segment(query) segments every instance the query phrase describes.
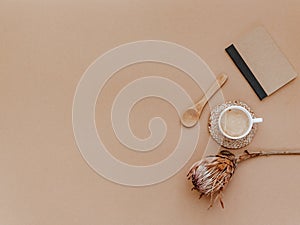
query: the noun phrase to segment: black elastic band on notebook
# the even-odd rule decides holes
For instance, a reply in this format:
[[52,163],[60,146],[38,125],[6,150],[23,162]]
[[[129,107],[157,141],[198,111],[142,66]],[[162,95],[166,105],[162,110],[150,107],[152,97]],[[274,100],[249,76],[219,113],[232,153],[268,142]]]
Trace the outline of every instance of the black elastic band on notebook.
[[233,61],[240,71],[245,78],[253,89],[257,95],[260,99],[261,100],[266,97],[267,97],[267,94],[262,87],[256,78],[237,50],[234,46],[233,44],[231,45],[225,49],[227,53]]

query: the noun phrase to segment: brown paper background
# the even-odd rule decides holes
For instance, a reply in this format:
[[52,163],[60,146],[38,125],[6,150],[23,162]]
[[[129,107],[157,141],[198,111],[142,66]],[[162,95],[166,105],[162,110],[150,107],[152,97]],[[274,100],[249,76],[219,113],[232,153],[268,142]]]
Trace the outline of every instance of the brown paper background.
[[[112,48],[124,43],[146,39],[154,39],[170,41],[187,47],[199,54],[208,64],[215,74],[226,72],[231,77],[222,90],[227,100],[239,99],[248,103],[257,115],[264,117],[264,123],[260,125],[257,134],[249,149],[300,149],[299,112],[300,82],[298,78],[261,102],[226,54],[224,50],[234,39],[258,25],[265,26],[298,73],[300,69],[300,33],[299,29],[300,15],[300,2],[296,0],[281,1],[239,1],[235,0],[221,1],[182,1],[178,0],[152,1],[56,1],[12,1],[6,0],[0,2],[0,100],[1,104],[0,125],[1,160],[0,165],[0,224],[14,225],[93,224],[133,225],[182,224],[238,225],[257,224],[266,225],[298,224],[300,220],[299,208],[300,204],[300,162],[298,157],[284,157],[262,158],[246,162],[239,167],[225,194],[225,211],[217,205],[207,212],[208,200],[198,200],[198,194],[190,191],[191,186],[184,176],[191,164],[202,156],[204,146],[209,136],[206,127],[209,111],[206,107],[200,121],[202,126],[198,147],[192,158],[180,172],[165,182],[148,187],[134,188],[115,184],[97,175],[85,162],[77,149],[73,136],[71,118],[72,102],[76,86],[84,71],[95,58]],[[146,126],[148,119],[158,114],[164,117],[169,126],[176,128],[171,122],[179,118],[169,104],[153,99],[146,99],[139,103],[131,114],[133,130],[141,137],[147,136]],[[178,132],[169,133],[165,144],[150,155],[132,157],[129,153],[125,153],[113,136],[112,129],[108,127],[104,138],[107,145],[116,147],[111,152],[121,159],[133,163],[150,164],[165,157],[170,153]],[[97,107],[97,129],[102,129],[109,123],[105,118],[111,100],[111,94],[131,79],[129,70],[137,73],[153,71],[153,66],[149,64],[119,72],[127,75],[120,81],[112,79],[110,86],[100,97]],[[163,76],[178,73],[173,78],[186,87],[195,101],[203,93],[180,72],[166,66],[155,69]],[[150,113],[141,113],[145,109]]]

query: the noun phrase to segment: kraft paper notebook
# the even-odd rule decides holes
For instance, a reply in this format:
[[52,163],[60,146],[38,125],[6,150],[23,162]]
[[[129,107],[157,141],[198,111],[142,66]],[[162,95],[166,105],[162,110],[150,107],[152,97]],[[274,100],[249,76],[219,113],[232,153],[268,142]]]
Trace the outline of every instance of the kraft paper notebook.
[[243,75],[261,100],[270,95],[286,84],[294,79],[297,75],[297,73],[271,37],[263,27],[258,27],[240,39],[236,41],[225,50]]

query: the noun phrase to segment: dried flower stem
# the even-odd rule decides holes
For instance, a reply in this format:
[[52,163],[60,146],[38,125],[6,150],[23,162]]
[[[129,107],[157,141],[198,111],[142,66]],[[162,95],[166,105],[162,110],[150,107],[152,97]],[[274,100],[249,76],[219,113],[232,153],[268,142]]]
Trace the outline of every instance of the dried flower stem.
[[251,152],[251,153],[246,150],[245,149],[244,154],[243,154],[237,157],[237,163],[253,158],[262,156],[266,156],[283,155],[300,155],[300,152],[296,151],[295,152],[287,151],[273,151],[267,152],[263,151],[255,152]]

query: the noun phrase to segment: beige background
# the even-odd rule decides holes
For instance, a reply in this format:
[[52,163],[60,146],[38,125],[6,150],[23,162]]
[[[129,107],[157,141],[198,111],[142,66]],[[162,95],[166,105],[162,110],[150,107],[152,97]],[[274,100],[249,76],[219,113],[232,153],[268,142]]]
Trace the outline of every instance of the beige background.
[[[298,72],[300,71],[300,30],[300,2],[296,0],[261,1],[257,0],[247,1],[234,0],[222,1],[141,0],[131,1],[56,1],[0,1],[0,101],[2,106],[0,116],[0,141],[1,145],[0,170],[0,224],[10,225],[97,224],[129,225],[186,224],[235,225],[257,224],[266,225],[299,224],[300,192],[300,159],[296,157],[278,157],[258,159],[241,164],[225,193],[225,211],[217,205],[207,212],[208,199],[197,200],[197,192],[190,192],[191,185],[184,176],[193,162],[200,159],[209,136],[206,127],[209,111],[206,107],[200,122],[202,126],[198,147],[192,158],[180,172],[166,182],[148,187],[136,188],[121,186],[106,180],[95,173],[82,158],[75,144],[73,136],[71,118],[72,102],[76,86],[84,71],[95,58],[112,48],[128,42],[146,39],[154,39],[170,41],[187,47],[199,54],[216,74],[224,71],[231,76],[223,91],[226,100],[239,99],[248,103],[257,114],[265,119],[249,149],[300,149],[299,109],[300,87],[299,78],[261,102],[226,54],[224,50],[233,40],[257,25],[264,25]],[[148,119],[156,115],[164,117],[171,131],[162,146],[149,154],[133,153],[119,144],[114,135],[107,117],[113,97],[120,88],[136,77],[153,73],[172,78],[187,89],[195,101],[203,92],[181,72],[169,66],[147,63],[126,68],[112,78],[99,98],[97,106],[97,129],[108,128],[102,138],[115,157],[133,164],[147,165],[162,159],[172,152],[179,129],[178,119],[174,109],[167,103],[154,99],[145,99],[134,108],[131,115],[132,127],[138,137],[147,137],[146,126]],[[147,113],[141,113],[145,108]]]

